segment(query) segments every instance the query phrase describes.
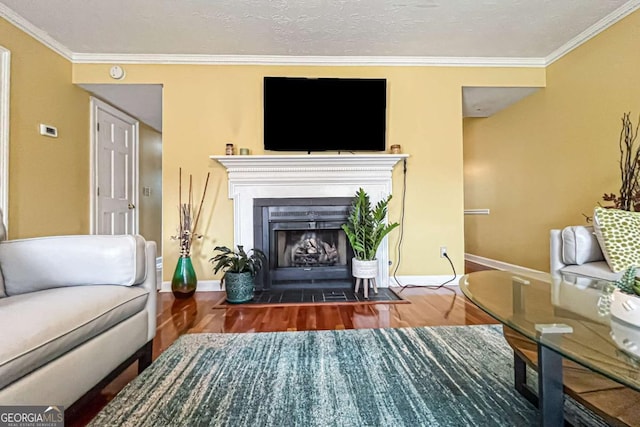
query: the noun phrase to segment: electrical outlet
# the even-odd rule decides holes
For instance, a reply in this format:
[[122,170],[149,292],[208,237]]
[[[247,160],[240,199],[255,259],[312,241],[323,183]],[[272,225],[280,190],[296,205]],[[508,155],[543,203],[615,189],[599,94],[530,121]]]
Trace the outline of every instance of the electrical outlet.
[[441,246],[440,249],[440,257],[444,259],[447,254],[447,247],[445,246]]

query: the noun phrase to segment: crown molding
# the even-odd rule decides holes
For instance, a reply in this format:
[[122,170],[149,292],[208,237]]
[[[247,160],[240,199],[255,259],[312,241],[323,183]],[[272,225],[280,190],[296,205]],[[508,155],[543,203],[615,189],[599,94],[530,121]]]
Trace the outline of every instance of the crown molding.
[[569,41],[546,57],[545,62],[545,66],[548,66],[570,52],[624,18],[640,8],[640,0],[632,0],[627,2],[622,6],[597,22]]
[[74,53],[71,60],[75,63],[109,63],[132,64],[195,64],[218,65],[261,65],[284,66],[424,66],[463,67],[544,67],[546,63],[544,58],[474,57],[430,57],[408,56],[290,56],[268,55],[175,55],[153,54],[94,54]]
[[67,47],[63,45],[43,31],[5,5],[0,2],[0,16],[44,45],[68,60],[72,62],[72,52]]

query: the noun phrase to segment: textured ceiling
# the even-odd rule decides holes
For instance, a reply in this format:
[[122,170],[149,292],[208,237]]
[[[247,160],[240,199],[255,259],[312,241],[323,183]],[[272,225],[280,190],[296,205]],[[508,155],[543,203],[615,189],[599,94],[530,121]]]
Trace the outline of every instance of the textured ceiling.
[[215,0],[1,0],[3,4],[74,53],[131,54],[266,55],[313,56],[383,56],[544,58],[617,9],[638,2],[621,0],[335,0]]

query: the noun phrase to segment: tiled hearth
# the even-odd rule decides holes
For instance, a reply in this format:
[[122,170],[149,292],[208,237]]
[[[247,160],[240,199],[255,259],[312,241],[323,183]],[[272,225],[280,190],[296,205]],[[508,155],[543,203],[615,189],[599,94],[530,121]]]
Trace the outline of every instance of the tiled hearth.
[[256,292],[252,304],[275,304],[298,303],[325,303],[348,302],[396,302],[403,301],[398,295],[389,288],[381,288],[377,294],[371,292],[368,299],[364,299],[363,292],[354,293],[353,289],[299,289],[283,291],[272,291]]
[[[397,162],[409,156],[400,154],[321,154],[319,155],[290,155],[210,156],[227,168],[229,183],[229,197],[234,203],[234,244],[250,248],[254,247],[254,199],[276,198],[352,197],[359,188],[363,188],[370,196],[373,204],[392,193],[392,171]],[[388,244],[386,238],[378,251],[379,272],[378,283],[380,287],[387,287],[389,280],[388,266],[389,256]]]

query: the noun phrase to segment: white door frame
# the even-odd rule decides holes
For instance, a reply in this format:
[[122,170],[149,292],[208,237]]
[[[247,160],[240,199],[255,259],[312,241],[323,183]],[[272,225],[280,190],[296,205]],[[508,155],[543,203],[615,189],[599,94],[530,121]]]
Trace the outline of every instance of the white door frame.
[[131,203],[135,204],[133,227],[132,234],[138,234],[139,230],[139,215],[138,211],[139,203],[138,197],[139,191],[139,121],[120,110],[92,96],[90,99],[90,160],[90,234],[97,234],[98,216],[99,213],[97,207],[98,199],[97,194],[97,173],[98,151],[97,147],[98,139],[97,129],[98,117],[98,111],[103,110],[124,121],[132,126],[133,162],[133,168],[132,172],[133,180],[133,191]]
[[8,231],[9,220],[9,213],[8,206],[9,200],[8,196],[9,190],[9,129],[10,123],[9,119],[10,111],[10,51],[0,45],[0,208],[3,214],[3,218],[0,217]]

